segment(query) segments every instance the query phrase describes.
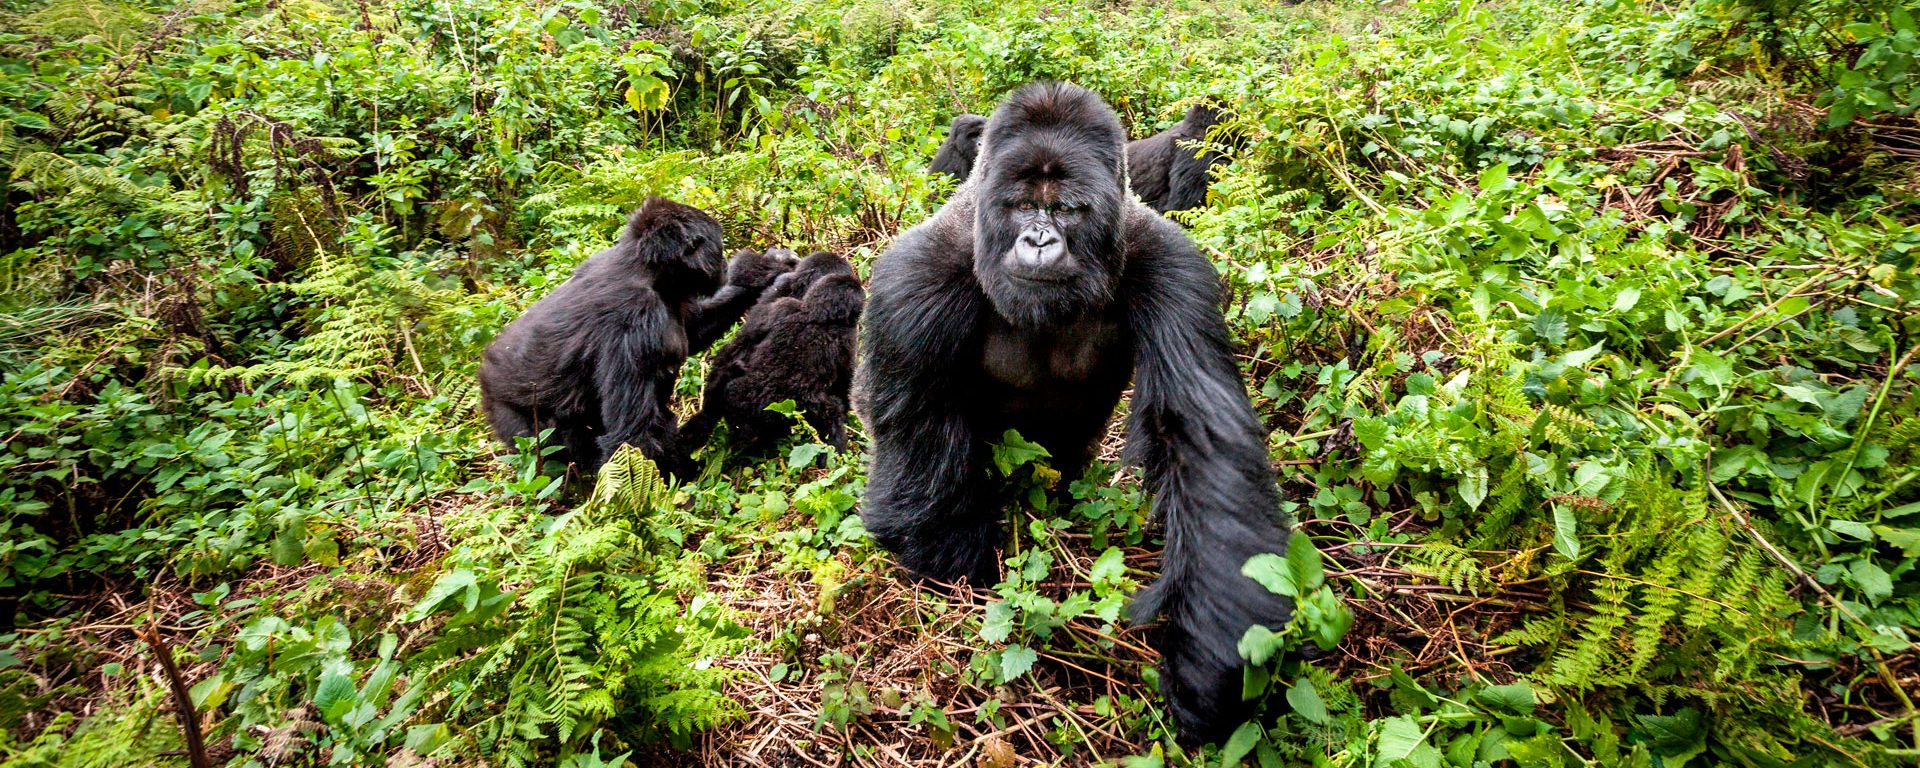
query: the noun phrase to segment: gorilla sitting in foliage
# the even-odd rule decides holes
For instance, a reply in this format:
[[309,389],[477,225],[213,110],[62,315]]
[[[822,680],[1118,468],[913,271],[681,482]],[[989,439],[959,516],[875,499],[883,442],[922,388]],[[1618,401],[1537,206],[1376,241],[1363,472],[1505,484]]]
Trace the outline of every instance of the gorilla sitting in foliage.
[[1224,154],[1212,147],[1195,147],[1192,143],[1205,141],[1209,129],[1222,121],[1222,114],[1212,105],[1200,104],[1190,108],[1183,120],[1171,128],[1153,136],[1126,144],[1126,155],[1131,189],[1146,204],[1162,213],[1192,209],[1204,203],[1212,168],[1228,160]]
[[956,184],[965,181],[971,173],[978,151],[978,145],[988,119],[976,114],[963,114],[956,117],[952,122],[948,136],[931,161],[929,170],[934,173],[941,173],[952,177]]
[[789,416],[766,410],[769,405],[790,399],[802,411],[809,425],[831,446],[844,450],[857,321],[864,303],[864,293],[849,262],[836,254],[818,253],[805,258],[795,270],[781,276],[754,307],[733,339],[715,354],[705,385],[703,409],[681,428],[682,453],[688,455],[707,440],[719,420],[728,421],[731,445],[742,455],[766,455],[792,428]]
[[590,475],[622,444],[632,444],[665,470],[680,472],[683,458],[674,454],[676,423],[668,401],[686,357],[711,345],[752,306],[764,289],[794,264],[791,255],[738,253],[726,267],[726,285],[721,287],[721,226],[702,210],[654,197],[634,212],[617,243],[585,260],[569,279],[505,327],[485,351],[479,371],[483,408],[497,438],[511,446],[517,437],[532,437],[551,427],[562,458]]
[[918,578],[986,586],[998,582],[1001,499],[986,482],[992,444],[1009,428],[1046,447],[1063,474],[1079,474],[1130,378],[1134,383],[1126,443],[1166,524],[1163,574],[1135,600],[1130,612],[1137,622],[1163,615],[1152,641],[1163,657],[1162,689],[1184,734],[1213,740],[1246,718],[1238,641],[1252,624],[1279,629],[1288,622],[1292,603],[1241,574],[1252,555],[1285,552],[1288,536],[1264,439],[1229,347],[1217,273],[1177,225],[1131,200],[1125,185],[1124,132],[1114,112],[1095,94],[1073,85],[1037,83],[1013,92],[990,117],[973,177],[933,218],[900,235],[873,271],[858,377],[859,408],[873,439],[872,464],[861,514],[869,532]]

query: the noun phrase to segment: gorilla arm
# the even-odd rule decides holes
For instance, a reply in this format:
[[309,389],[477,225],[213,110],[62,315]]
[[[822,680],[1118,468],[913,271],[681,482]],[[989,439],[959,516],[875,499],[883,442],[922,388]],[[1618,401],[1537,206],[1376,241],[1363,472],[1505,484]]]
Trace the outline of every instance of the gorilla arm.
[[770,249],[764,255],[742,250],[735,254],[728,264],[725,283],[719,291],[695,305],[686,322],[689,355],[695,354],[708,348],[754,306],[764,290],[797,263],[792,252],[781,249]]
[[862,416],[872,436],[872,464],[861,515],[868,530],[918,578],[944,581],[968,578],[974,587],[988,587],[997,582],[997,516],[981,496],[986,445],[973,429],[963,405],[975,394],[963,391],[971,377],[962,375],[968,362],[980,359],[978,330],[986,302],[971,274],[971,262],[940,263],[955,252],[970,258],[971,249],[956,232],[940,238],[935,227],[924,225],[903,235],[876,267],[869,288],[859,384]]
[[656,294],[648,293],[616,315],[618,320],[595,332],[608,334],[596,340],[593,377],[605,432],[598,440],[601,455],[586,469],[593,472],[622,444],[633,445],[665,471],[679,473],[679,457],[673,454],[677,421],[667,406],[668,390],[685,358],[669,349],[673,341],[671,316]]
[[1155,644],[1165,657],[1161,687],[1184,731],[1213,741],[1223,737],[1247,716],[1237,642],[1252,623],[1279,630],[1289,619],[1291,604],[1240,573],[1243,564],[1256,553],[1285,553],[1288,534],[1278,510],[1279,496],[1260,430],[1239,372],[1230,355],[1225,325],[1217,303],[1218,279],[1214,269],[1170,223],[1155,216],[1147,226],[1136,225],[1129,252],[1135,266],[1122,293],[1134,297],[1128,318],[1138,341],[1136,376],[1127,443],[1165,520],[1166,540],[1162,578],[1139,594],[1129,612],[1136,623],[1163,615]]

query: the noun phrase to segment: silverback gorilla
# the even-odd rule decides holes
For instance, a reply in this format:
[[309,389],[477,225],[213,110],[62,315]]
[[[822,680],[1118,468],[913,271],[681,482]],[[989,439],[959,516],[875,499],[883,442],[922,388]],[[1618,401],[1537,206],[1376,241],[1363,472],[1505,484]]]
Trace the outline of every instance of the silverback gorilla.
[[791,256],[738,253],[726,267],[727,284],[721,288],[721,226],[701,210],[655,197],[634,212],[618,242],[584,261],[569,279],[505,327],[485,351],[479,371],[483,408],[498,438],[511,446],[515,437],[532,437],[551,427],[563,460],[572,461],[585,473],[594,473],[620,444],[632,444],[665,470],[680,472],[682,457],[674,455],[676,423],[668,402],[685,357],[708,347],[752,306],[762,291],[793,263]]
[[930,162],[929,172],[948,174],[957,183],[965,181],[970,174],[978,153],[978,144],[987,122],[987,118],[972,114],[961,114],[953,120],[947,137]]
[[1212,167],[1226,161],[1226,156],[1212,148],[1198,149],[1190,144],[1204,140],[1210,128],[1222,121],[1220,111],[1209,105],[1201,104],[1191,107],[1182,121],[1166,131],[1126,144],[1126,153],[1131,189],[1149,206],[1162,213],[1192,209],[1204,203]]
[[844,449],[857,323],[865,296],[850,264],[837,254],[817,253],[805,258],[795,270],[780,277],[748,314],[734,338],[714,355],[705,385],[703,409],[682,426],[682,453],[688,455],[706,440],[720,419],[728,421],[732,445],[743,455],[762,455],[792,430],[789,417],[765,410],[771,404],[792,399],[816,432],[835,449]]
[[1230,352],[1219,300],[1219,277],[1177,225],[1130,200],[1125,187],[1122,125],[1103,100],[1076,85],[1037,83],[1013,92],[990,117],[974,175],[933,218],[900,235],[872,273],[858,382],[859,407],[873,440],[873,460],[862,516],[868,530],[918,578],[988,585],[998,582],[999,501],[982,487],[992,442],[1010,427],[1049,449],[1059,470],[1071,476],[1081,471],[1131,375],[1134,386],[1126,441],[1166,526],[1162,577],[1139,595],[1129,612],[1136,621],[1163,616],[1152,641],[1163,657],[1162,689],[1186,735],[1217,740],[1247,716],[1237,642],[1252,623],[1278,629],[1288,621],[1292,604],[1241,574],[1241,566],[1254,554],[1285,552],[1287,536],[1263,437]]

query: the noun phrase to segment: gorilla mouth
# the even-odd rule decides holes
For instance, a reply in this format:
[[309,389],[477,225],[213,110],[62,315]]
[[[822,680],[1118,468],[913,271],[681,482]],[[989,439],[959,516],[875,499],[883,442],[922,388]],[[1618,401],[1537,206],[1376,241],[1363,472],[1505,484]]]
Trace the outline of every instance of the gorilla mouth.
[[1024,271],[1006,270],[1007,276],[1019,282],[1049,285],[1062,285],[1075,282],[1075,275],[1071,273],[1048,271]]

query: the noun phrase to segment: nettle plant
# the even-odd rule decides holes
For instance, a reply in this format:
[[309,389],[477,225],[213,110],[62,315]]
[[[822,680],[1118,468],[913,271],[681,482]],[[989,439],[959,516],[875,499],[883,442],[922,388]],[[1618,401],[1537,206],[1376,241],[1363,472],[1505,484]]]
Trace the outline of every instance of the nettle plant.
[[[1109,546],[1085,569],[1057,534],[1073,525],[1073,515],[1055,515],[1058,502],[1050,492],[1058,487],[1061,474],[1043,461],[1050,455],[1045,448],[1009,429],[992,449],[993,467],[1015,493],[1023,492],[1032,515],[1022,515],[1026,522],[1012,526],[1005,579],[993,590],[1002,598],[986,607],[979,636],[997,647],[974,656],[972,671],[989,684],[1005,684],[1026,676],[1038,658],[1037,647],[1045,647],[1068,622],[1085,617],[1097,618],[1109,632],[1120,619],[1128,593],[1138,585],[1128,578],[1122,550]],[[1059,600],[1041,592],[1053,579],[1056,565],[1071,571],[1072,581],[1088,584],[1090,589],[1071,589]],[[1092,487],[1075,482],[1072,487],[1083,495],[1095,493]],[[1075,505],[1076,510],[1089,505],[1084,501]]]

